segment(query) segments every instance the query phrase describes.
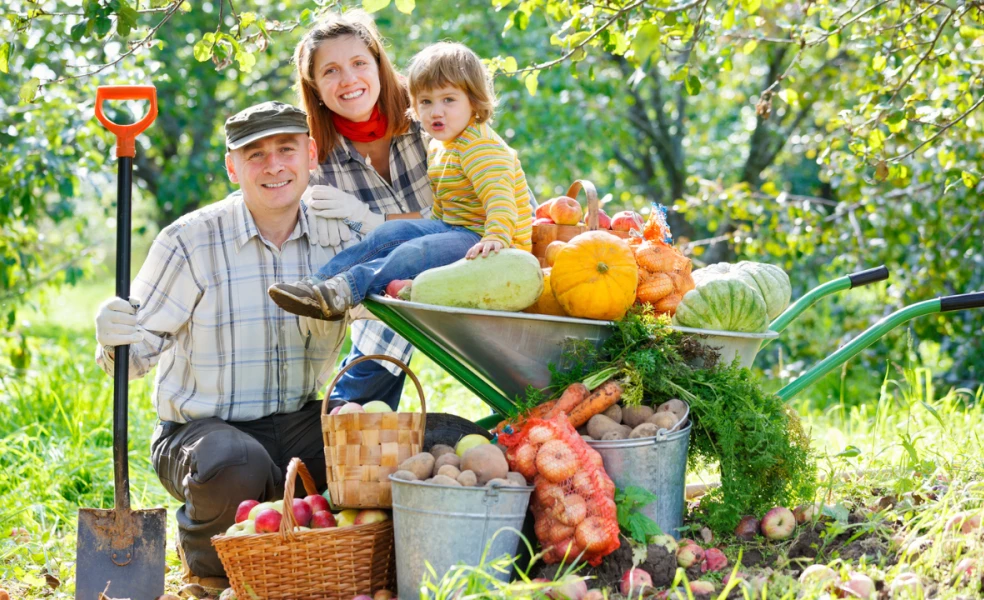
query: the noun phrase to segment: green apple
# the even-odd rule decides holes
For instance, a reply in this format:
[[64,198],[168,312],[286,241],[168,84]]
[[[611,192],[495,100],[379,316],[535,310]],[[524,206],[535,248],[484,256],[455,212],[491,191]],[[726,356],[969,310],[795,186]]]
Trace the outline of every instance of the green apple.
[[241,523],[240,524],[242,527],[240,531],[240,535],[252,535],[256,533],[255,526],[255,521],[248,520]]
[[256,516],[263,510],[273,508],[273,502],[263,502],[253,507],[248,514],[247,519],[251,521],[255,520]]
[[389,413],[393,412],[389,405],[387,403],[380,400],[374,400],[363,405],[364,412],[369,413]]
[[460,457],[468,450],[477,446],[492,443],[486,437],[480,434],[472,434],[462,437],[455,446],[455,453]]
[[282,514],[283,514],[283,508],[284,502],[281,498],[281,500],[274,501],[271,506],[271,508]]
[[345,509],[334,515],[336,517],[337,527],[343,527],[350,526],[355,524],[355,520],[360,511],[356,509]]
[[[241,523],[235,523],[226,530],[225,535],[228,536],[235,536],[240,534],[243,528]],[[245,521],[244,523],[249,521]]]

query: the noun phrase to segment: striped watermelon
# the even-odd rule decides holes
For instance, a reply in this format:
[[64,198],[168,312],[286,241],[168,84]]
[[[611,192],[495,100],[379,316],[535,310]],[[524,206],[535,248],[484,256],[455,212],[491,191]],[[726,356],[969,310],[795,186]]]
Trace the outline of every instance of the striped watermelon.
[[724,278],[713,278],[697,284],[696,288],[686,293],[678,306],[673,320],[674,324],[694,328],[729,331],[759,333],[767,330],[770,322],[765,301],[760,293],[750,285],[738,279]]

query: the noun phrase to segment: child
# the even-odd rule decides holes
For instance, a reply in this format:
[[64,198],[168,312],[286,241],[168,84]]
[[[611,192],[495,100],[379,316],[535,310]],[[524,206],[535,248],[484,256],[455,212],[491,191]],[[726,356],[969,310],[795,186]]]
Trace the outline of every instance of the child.
[[466,258],[485,257],[507,247],[531,251],[532,215],[532,196],[516,153],[489,127],[496,99],[487,72],[476,54],[459,43],[439,43],[422,50],[411,62],[408,79],[412,109],[426,131],[433,137],[428,154],[428,174],[435,199],[430,219],[387,221],[367,235],[363,241],[337,254],[313,277],[293,283],[279,283],[269,287],[268,294],[283,309],[298,315],[334,320],[372,294],[381,294],[391,280],[412,279],[421,272]]

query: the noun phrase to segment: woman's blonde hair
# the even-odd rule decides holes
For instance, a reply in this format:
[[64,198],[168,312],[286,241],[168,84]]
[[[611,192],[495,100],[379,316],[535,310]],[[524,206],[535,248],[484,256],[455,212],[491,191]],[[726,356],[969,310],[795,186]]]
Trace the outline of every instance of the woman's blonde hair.
[[493,117],[496,101],[492,82],[487,70],[477,55],[470,49],[461,43],[439,42],[424,49],[414,57],[408,69],[408,81],[410,94],[414,105],[419,94],[429,90],[451,86],[460,89],[466,93],[474,111],[477,122],[490,122]]
[[322,43],[346,36],[354,36],[364,43],[377,62],[380,85],[380,92],[377,104],[381,112],[388,120],[388,135],[400,135],[407,132],[411,122],[407,113],[410,103],[406,87],[390,61],[383,47],[382,39],[371,17],[362,10],[353,10],[343,13],[331,13],[322,19],[306,33],[296,47],[293,60],[297,68],[297,91],[306,113],[311,135],[317,143],[319,163],[324,162],[329,154],[340,141],[340,135],[336,130],[331,118],[332,112],[322,102],[317,89],[314,71],[315,54]]

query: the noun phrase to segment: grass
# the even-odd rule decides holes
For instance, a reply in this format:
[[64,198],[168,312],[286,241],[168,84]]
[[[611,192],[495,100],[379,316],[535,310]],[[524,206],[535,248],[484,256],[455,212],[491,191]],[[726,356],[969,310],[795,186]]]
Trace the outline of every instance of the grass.
[[[827,523],[818,558],[838,568],[858,570],[886,583],[904,569],[917,573],[934,598],[980,597],[954,574],[957,562],[968,557],[984,565],[984,547],[980,533],[960,537],[944,530],[945,521],[959,510],[981,510],[984,500],[984,442],[978,429],[984,418],[984,390],[935,390],[928,369],[912,365],[903,368],[892,365],[883,373],[830,374],[809,395],[793,403],[811,434],[824,478],[821,502],[862,517]],[[94,343],[90,320],[96,304],[109,293],[107,283],[74,289],[68,301],[54,300],[21,337],[0,339],[0,587],[16,598],[71,598],[73,593],[77,508],[113,506],[111,411],[112,381],[93,362]],[[150,377],[130,383],[130,461],[131,491],[135,508],[162,506],[169,508],[168,591],[176,592],[178,564],[173,545],[175,501],[162,489],[150,464],[149,439],[157,420],[150,399]],[[416,355],[411,366],[425,389],[429,410],[452,412],[475,420],[487,414],[487,407],[425,357]],[[783,558],[789,543],[767,547],[778,556],[767,578],[770,598],[819,597],[820,593],[802,589],[787,575],[796,564]],[[847,535],[881,536],[897,560],[846,560],[832,541]],[[455,575],[473,585],[486,580],[486,597],[514,597],[536,593],[537,586],[493,584],[481,570]],[[756,546],[740,546],[727,539],[721,540],[731,561]],[[416,411],[419,404],[412,386],[406,388],[403,406]],[[692,474],[691,480],[714,478],[712,474]],[[865,395],[844,399],[862,389]]]

